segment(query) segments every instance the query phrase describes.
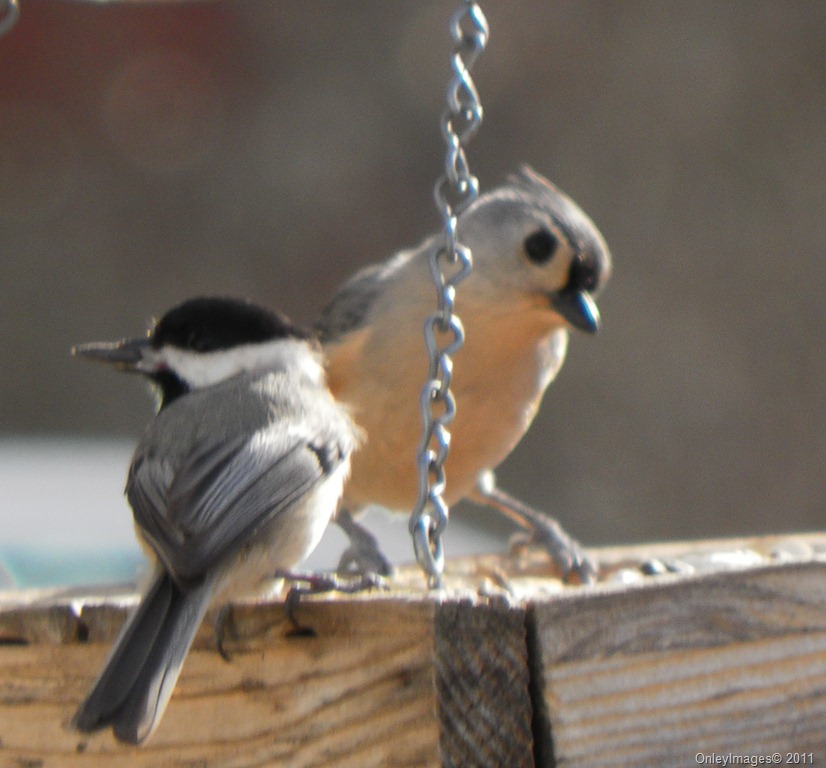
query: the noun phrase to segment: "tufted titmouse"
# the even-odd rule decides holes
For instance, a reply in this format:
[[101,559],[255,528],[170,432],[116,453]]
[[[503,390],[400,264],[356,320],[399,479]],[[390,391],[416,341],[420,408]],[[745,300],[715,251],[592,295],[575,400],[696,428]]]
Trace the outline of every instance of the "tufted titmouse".
[[[565,358],[570,327],[594,334],[600,323],[593,297],[610,276],[610,251],[596,227],[575,202],[527,166],[503,186],[481,196],[458,217],[458,241],[472,249],[473,271],[457,288],[456,311],[466,331],[465,345],[455,356],[452,389],[456,402],[456,417],[450,426],[451,448],[445,467],[447,482],[445,499],[449,504],[466,496],[499,509],[545,544],[566,575],[573,570],[588,580],[594,568],[553,519],[520,503],[495,487],[491,470],[507,457],[531,424],[546,388],[557,374]],[[421,434],[419,395],[426,370],[422,334],[423,321],[434,311],[435,299],[428,266],[428,254],[444,242],[436,235],[382,263],[364,268],[343,285],[323,313],[317,328],[323,343],[330,389],[337,401],[345,404],[366,434],[366,443],[354,456],[339,518],[354,545],[340,567],[388,569],[370,536],[349,515],[371,504],[409,513],[417,497],[415,453]]]
[[133,744],[145,740],[158,725],[196,632],[210,603],[252,588],[277,570],[293,568],[315,548],[337,506],[358,434],[355,425],[327,391],[318,343],[280,316],[246,303],[227,299],[204,298],[188,301],[165,314],[147,338],[110,344],[89,344],[76,347],[77,354],[141,373],[157,386],[160,406],[138,445],[129,471],[126,493],[133,510],[137,534],[155,563],[151,581],[135,611],[128,618],[97,681],[73,718],[73,726],[86,733],[112,725],[116,738]]

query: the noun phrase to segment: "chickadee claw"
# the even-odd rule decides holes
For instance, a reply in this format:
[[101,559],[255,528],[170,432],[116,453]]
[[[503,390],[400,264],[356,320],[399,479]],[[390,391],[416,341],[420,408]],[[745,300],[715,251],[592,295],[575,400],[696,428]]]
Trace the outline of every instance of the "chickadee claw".
[[362,574],[349,578],[330,573],[301,573],[285,571],[278,571],[277,577],[300,583],[291,587],[285,599],[285,613],[293,628],[287,635],[291,637],[316,637],[316,632],[312,628],[301,624],[295,616],[295,611],[303,597],[309,595],[322,594],[333,591],[348,594],[352,594],[373,589],[387,590],[389,588],[386,578],[376,573],[370,573]]
[[234,639],[237,639],[231,604],[225,604],[217,612],[213,624],[213,630],[216,649],[224,661],[228,663],[232,660],[231,654],[227,651],[225,643],[228,626],[231,627],[231,634]]

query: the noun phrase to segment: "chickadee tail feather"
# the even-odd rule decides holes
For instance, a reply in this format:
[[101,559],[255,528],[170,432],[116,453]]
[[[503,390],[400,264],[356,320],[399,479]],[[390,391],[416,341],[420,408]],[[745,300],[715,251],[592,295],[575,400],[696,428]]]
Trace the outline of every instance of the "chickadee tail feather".
[[212,578],[186,592],[179,588],[167,572],[159,569],[136,610],[127,620],[99,677],[72,720],[72,726],[81,732],[92,732],[111,725],[118,740],[134,744],[139,743],[148,737],[160,721],[173,691],[184,660],[209,605],[214,585]]

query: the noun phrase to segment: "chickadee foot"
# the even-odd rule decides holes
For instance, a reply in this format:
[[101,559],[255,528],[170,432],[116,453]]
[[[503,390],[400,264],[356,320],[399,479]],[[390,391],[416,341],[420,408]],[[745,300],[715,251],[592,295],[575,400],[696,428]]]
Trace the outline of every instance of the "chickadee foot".
[[225,641],[227,637],[227,629],[229,624],[233,626],[233,635],[235,634],[234,630],[232,610],[232,606],[228,604],[221,607],[216,614],[213,625],[213,632],[216,649],[221,657],[227,662],[231,662],[231,656],[225,646]]
[[569,536],[558,522],[548,515],[525,504],[497,487],[492,472],[485,472],[480,478],[476,488],[475,500],[500,512],[525,529],[526,533],[516,535],[512,540],[512,547],[516,548],[530,544],[536,544],[546,550],[561,573],[564,581],[585,584],[595,583],[598,570],[596,562],[586,554],[575,540]]
[[350,544],[341,556],[337,569],[337,574],[348,577],[355,576],[390,576],[393,572],[393,566],[381,552],[376,538],[364,527],[355,521],[347,509],[340,509],[336,517],[335,521],[348,536]]
[[328,573],[298,573],[285,571],[277,573],[277,577],[296,582],[289,591],[285,599],[285,609],[286,615],[293,627],[290,636],[315,637],[316,633],[312,628],[301,624],[295,616],[295,612],[303,596],[321,594],[334,591],[348,594],[352,594],[373,589],[387,589],[388,585],[384,577],[374,573],[364,574],[350,578]]

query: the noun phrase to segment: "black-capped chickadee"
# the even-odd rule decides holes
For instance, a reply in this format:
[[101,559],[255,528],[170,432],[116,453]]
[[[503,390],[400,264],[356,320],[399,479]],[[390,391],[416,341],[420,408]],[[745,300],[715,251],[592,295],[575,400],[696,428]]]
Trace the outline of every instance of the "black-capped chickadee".
[[[447,482],[445,500],[450,504],[465,496],[495,507],[537,535],[566,573],[574,569],[587,579],[591,566],[577,546],[552,519],[525,506],[495,487],[491,470],[506,458],[530,426],[545,390],[564,364],[570,327],[594,334],[600,325],[594,298],[610,274],[610,254],[601,233],[576,203],[527,166],[502,186],[481,196],[458,217],[458,240],[472,250],[473,270],[457,287],[455,309],[467,333],[464,345],[455,356],[452,389],[456,402],[455,420],[450,424],[451,448],[445,467]],[[356,546],[357,558],[381,570],[385,562],[368,542],[360,548],[356,543],[361,533],[348,515],[372,504],[409,513],[417,498],[415,453],[421,436],[419,397],[426,369],[422,336],[423,321],[435,310],[435,296],[429,272],[429,253],[443,246],[443,237],[434,235],[415,248],[360,271],[344,284],[324,311],[317,326],[324,349],[330,389],[337,401],[345,404],[366,435],[365,445],[353,456],[351,475],[346,485],[340,520]]]
[[139,442],[129,472],[126,490],[140,540],[155,562],[151,581],[134,613],[128,618],[97,681],[75,715],[72,725],[85,733],[112,725],[116,738],[133,744],[145,740],[159,723],[199,625],[210,603],[253,588],[277,570],[293,568],[315,548],[336,508],[349,467],[349,457],[358,441],[358,430],[327,390],[320,348],[313,339],[280,316],[244,302],[219,298],[201,298],[188,301],[165,314],[147,338],[110,344],[88,344],[77,347],[75,353],[144,374],[156,386],[161,407]]

